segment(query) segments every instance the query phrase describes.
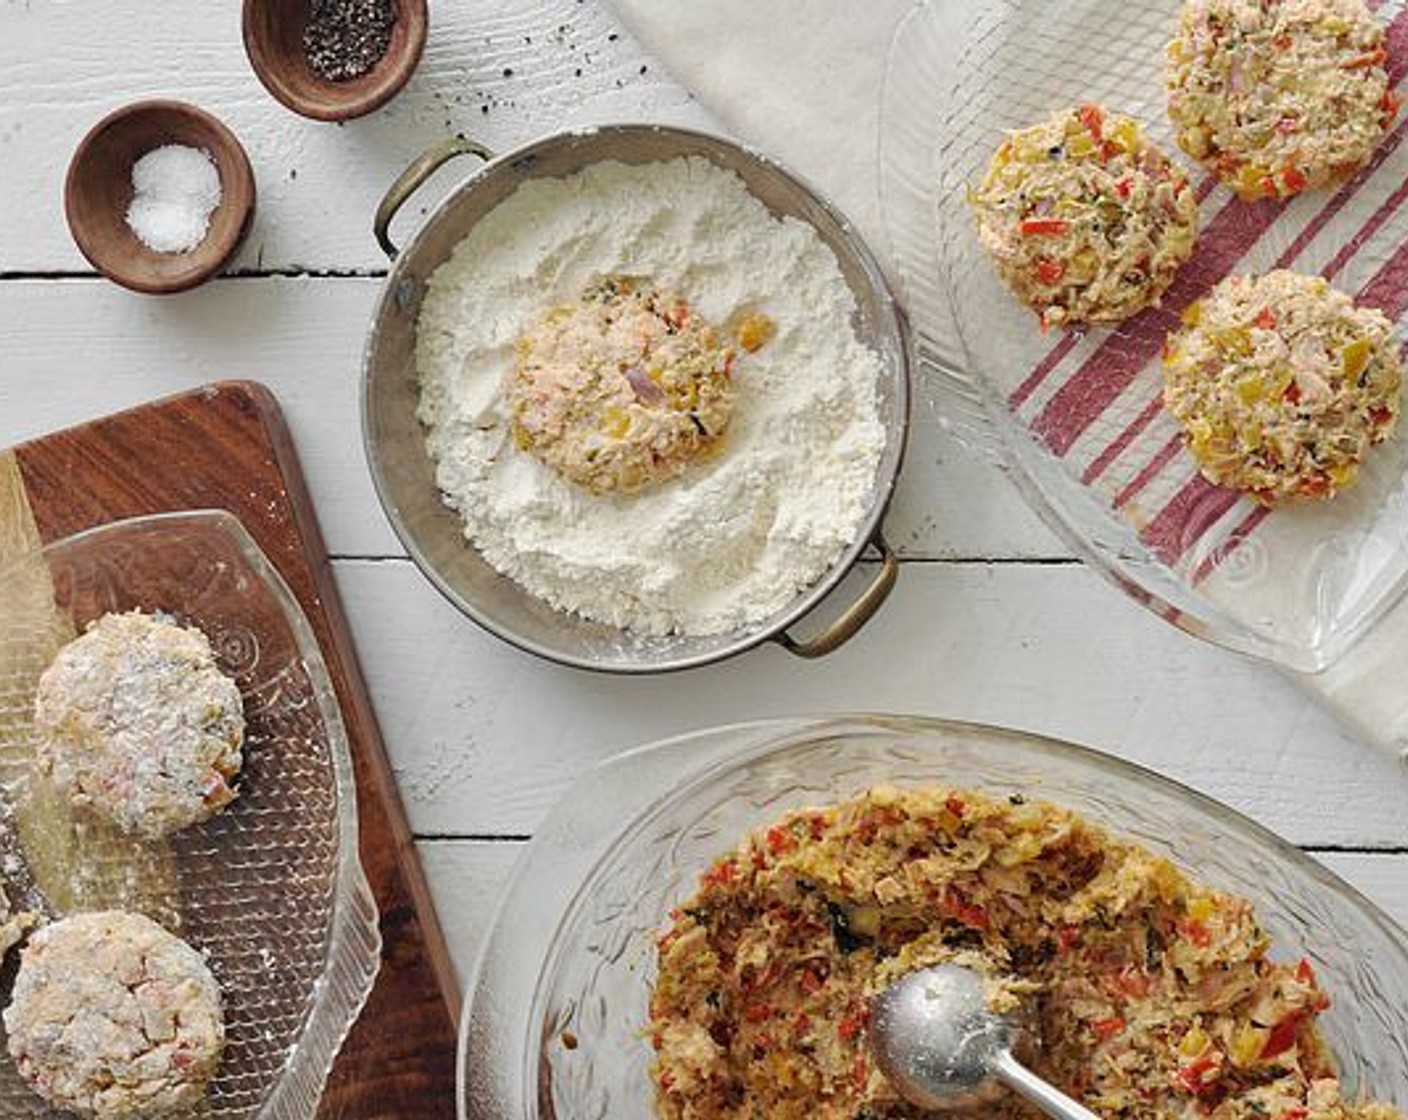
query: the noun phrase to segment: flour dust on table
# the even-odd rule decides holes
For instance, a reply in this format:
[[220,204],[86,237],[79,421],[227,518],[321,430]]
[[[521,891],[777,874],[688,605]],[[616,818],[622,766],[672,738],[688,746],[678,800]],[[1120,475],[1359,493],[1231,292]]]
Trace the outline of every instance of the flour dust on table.
[[[885,436],[878,410],[879,357],[859,342],[852,323],[857,306],[834,255],[808,223],[772,216],[737,176],[697,156],[641,166],[602,161],[566,178],[528,181],[481,220],[430,278],[419,321],[416,358],[427,444],[445,498],[464,518],[466,535],[490,564],[557,608],[643,634],[707,635],[745,629],[771,616],[826,572],[853,540],[868,509]],[[697,459],[675,477],[637,492],[592,493],[542,460],[516,435],[505,389],[535,323],[608,277],[627,277],[681,298],[680,305],[738,341],[728,364],[734,398],[728,425],[715,452]],[[613,418],[622,437],[659,391],[645,384],[641,372],[668,386],[661,372],[621,359],[606,370],[638,395]],[[599,386],[600,365],[588,377],[583,357],[561,380]],[[612,351],[593,345],[593,362]]]

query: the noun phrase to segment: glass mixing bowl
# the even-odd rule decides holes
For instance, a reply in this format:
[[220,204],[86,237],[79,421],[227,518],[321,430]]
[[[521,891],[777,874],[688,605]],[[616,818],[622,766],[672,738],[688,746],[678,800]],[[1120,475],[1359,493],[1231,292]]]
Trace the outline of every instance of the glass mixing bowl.
[[694,891],[699,872],[752,829],[794,808],[844,799],[878,783],[960,785],[1002,796],[1017,792],[1058,802],[1171,858],[1199,879],[1253,901],[1281,959],[1310,958],[1334,1002],[1322,1020],[1348,1088],[1408,1108],[1408,935],[1353,889],[1286,842],[1231,810],[1154,773],[1086,748],[1013,731],[917,718],[839,717],[755,723],[699,732],[624,754],[588,773],[552,811],[516,868],[468,989],[461,1029],[458,1096],[460,1120],[644,1120],[653,1116],[649,1044],[642,1035],[654,973],[655,941],[669,911]]

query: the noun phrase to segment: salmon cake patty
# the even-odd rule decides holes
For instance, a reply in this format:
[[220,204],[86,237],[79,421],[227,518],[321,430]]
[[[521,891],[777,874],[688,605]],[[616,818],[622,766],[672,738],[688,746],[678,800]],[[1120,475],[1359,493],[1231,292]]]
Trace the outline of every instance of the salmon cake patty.
[[241,770],[245,723],[238,685],[219,669],[207,636],[164,615],[135,612],[103,615],[81,636],[62,648],[38,681],[34,714],[38,736],[36,765],[75,806],[108,819],[125,832],[158,839],[212,817],[236,798],[231,782]]
[[1364,164],[1397,113],[1399,98],[1390,88],[1384,27],[1361,0],[1186,0],[1177,37],[1168,48],[1167,86],[1169,110],[1181,147],[1245,199],[1284,198],[1342,180]]
[[1158,302],[1195,247],[1198,205],[1186,175],[1144,136],[1137,120],[1084,104],[1031,128],[1010,134],[997,150],[980,184],[969,193],[979,235],[1006,285],[1041,317],[1043,325],[1066,326],[1122,320]]
[[198,951],[142,915],[121,911],[79,913],[38,930],[24,948],[11,1002],[3,1014],[10,1053],[26,1082],[51,1105],[87,1116],[123,1118],[161,1116],[193,1105],[203,1097],[219,1063],[225,1037],[220,988]]
[[664,294],[644,281],[610,276],[588,286],[577,300],[554,308],[518,340],[516,364],[507,381],[506,394],[517,444],[565,477],[595,493],[630,493],[676,476],[713,449],[729,424],[734,398],[731,376],[736,352],[722,340],[720,333],[681,298]]
[[1279,269],[1261,276],[1230,275],[1184,312],[1184,327],[1167,341],[1163,368],[1166,406],[1183,427],[1190,452],[1209,481],[1249,492],[1266,505],[1331,497],[1354,481],[1369,448],[1393,434],[1401,409],[1402,366],[1399,343],[1385,314],[1360,305],[1319,278]]

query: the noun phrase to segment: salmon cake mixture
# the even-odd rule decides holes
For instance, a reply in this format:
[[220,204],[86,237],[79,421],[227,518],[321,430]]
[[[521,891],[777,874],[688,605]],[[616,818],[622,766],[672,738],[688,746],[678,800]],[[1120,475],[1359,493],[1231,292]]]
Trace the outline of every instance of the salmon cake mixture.
[[1354,481],[1369,448],[1392,435],[1400,415],[1402,388],[1400,347],[1387,316],[1376,309],[1359,306],[1322,279],[1279,269],[1261,276],[1230,275],[1184,312],[1184,326],[1166,342],[1164,361],[1165,404],[1185,429],[1187,446],[1205,476],[1214,483],[1247,491],[1266,505],[1276,505],[1295,500],[1329,498]]
[[1344,179],[1364,164],[1397,113],[1400,101],[1389,85],[1385,29],[1361,0],[1186,0],[1177,37],[1168,48],[1168,105],[1180,146],[1246,199],[1285,198]]
[[[1023,1002],[1043,1047],[1030,1058],[1035,1070],[1105,1118],[1199,1117],[1214,1120],[1401,1120],[1390,1105],[1345,1100],[1316,1018],[1330,1003],[1309,960],[1277,961],[1249,902],[1194,883],[1171,863],[1054,805],[951,789],[876,789],[841,805],[792,812],[713,863],[660,938],[648,1028],[658,1116],[671,1120],[892,1120],[930,1115],[901,1100],[872,1063],[867,1039],[869,998],[909,971],[947,960],[989,962],[989,976],[1007,975],[1006,998]],[[995,1120],[1039,1115],[1010,1094],[982,1113]]]
[[608,277],[589,285],[577,300],[554,308],[518,340],[516,364],[507,382],[506,394],[517,444],[566,477],[595,493],[631,492],[675,476],[713,448],[727,427],[735,398],[730,380],[736,354],[716,330],[681,298],[661,293],[649,284],[623,277]]
[[64,647],[39,679],[35,703],[37,767],[75,806],[107,818],[123,830],[152,839],[209,819],[237,796],[230,783],[241,770],[245,724],[239,686],[219,669],[207,636],[164,615],[135,612],[103,615],[81,636]]
[[1038,125],[1009,135],[998,148],[980,184],[969,193],[981,240],[1008,288],[1040,315],[1044,327],[1120,321],[1158,301],[1192,251],[1196,237],[1197,203],[1185,173],[1144,137],[1137,120],[1093,105],[1081,105]]
[[3,1016],[9,1051],[21,1074],[36,1092],[55,1107],[94,1117],[154,1117],[190,1107],[203,1097],[219,1062],[225,1039],[220,988],[197,951],[144,916],[121,911],[79,913],[38,930],[24,947],[11,1001]]

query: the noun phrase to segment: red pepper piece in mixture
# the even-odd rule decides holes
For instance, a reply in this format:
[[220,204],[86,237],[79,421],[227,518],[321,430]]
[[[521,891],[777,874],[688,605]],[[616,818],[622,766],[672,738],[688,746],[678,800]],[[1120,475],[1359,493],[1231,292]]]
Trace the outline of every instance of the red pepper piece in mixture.
[[1040,236],[1044,235],[1059,236],[1065,234],[1070,229],[1070,222],[1064,219],[1052,218],[1031,218],[1021,221],[1020,230],[1024,236]]

